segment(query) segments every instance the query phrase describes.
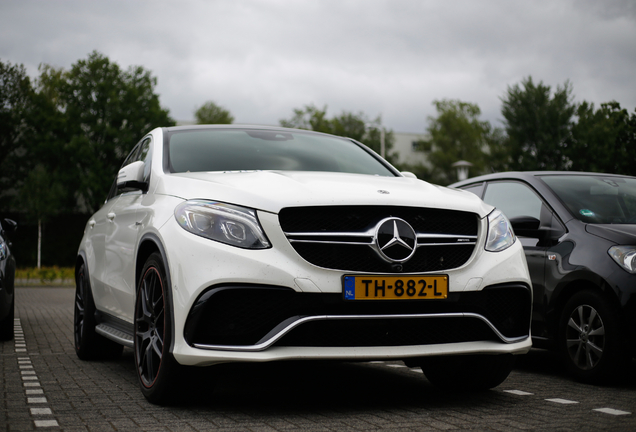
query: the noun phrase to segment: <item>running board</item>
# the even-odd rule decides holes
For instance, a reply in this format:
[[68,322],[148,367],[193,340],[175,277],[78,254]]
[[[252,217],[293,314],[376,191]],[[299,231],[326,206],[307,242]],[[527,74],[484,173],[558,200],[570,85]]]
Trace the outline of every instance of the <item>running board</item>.
[[102,323],[95,326],[95,332],[103,336],[129,348],[133,348],[134,344],[133,337],[131,334],[124,332],[108,325],[109,324]]

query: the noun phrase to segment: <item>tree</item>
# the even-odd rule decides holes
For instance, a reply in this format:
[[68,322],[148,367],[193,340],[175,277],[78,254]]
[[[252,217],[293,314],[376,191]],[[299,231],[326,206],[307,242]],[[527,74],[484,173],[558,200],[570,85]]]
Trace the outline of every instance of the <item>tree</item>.
[[470,174],[475,175],[481,174],[487,171],[490,165],[489,153],[491,145],[493,149],[498,142],[502,131],[492,128],[489,122],[480,120],[481,111],[477,105],[457,100],[444,100],[432,102],[438,113],[436,117],[428,117],[427,135],[431,138],[419,142],[420,149],[425,152],[432,167],[427,180],[436,183],[446,185],[458,180],[456,170],[452,165],[459,161],[467,161],[471,163]]
[[581,103],[577,108],[576,115],[578,121],[573,125],[567,151],[572,164],[570,169],[578,171],[604,172],[620,174],[636,175],[636,168],[633,163],[636,159],[636,114],[634,113],[630,116],[627,110],[621,108],[619,102],[613,102],[603,103],[598,110],[594,110],[594,105],[586,102]]
[[301,109],[294,109],[294,115],[289,119],[284,119],[280,120],[281,126],[293,128],[311,130],[351,138],[361,142],[379,154],[381,153],[381,137],[384,132],[385,149],[385,159],[391,163],[398,158],[390,152],[395,139],[392,130],[387,131],[381,124],[381,117],[378,116],[375,120],[370,121],[366,115],[362,112],[356,113],[344,111],[339,115],[330,119],[327,116],[327,106],[320,109],[311,104]]
[[564,170],[569,168],[570,162],[567,155],[567,145],[576,108],[571,99],[572,86],[567,80],[563,86],[558,86],[553,95],[551,89],[540,81],[536,86],[530,76],[519,84],[509,87],[506,94],[502,99],[502,113],[505,119],[505,126],[508,137],[507,145],[510,156],[508,169],[519,170]]
[[233,124],[234,118],[229,111],[223,108],[212,101],[208,101],[195,111],[196,124]]
[[[114,177],[125,156],[145,133],[158,126],[170,126],[175,124],[165,109],[161,108],[158,96],[154,91],[157,81],[150,72],[139,66],[132,66],[126,71],[122,71],[119,66],[95,50],[84,60],[80,60],[60,76],[56,103],[59,111],[65,116],[65,140],[63,152],[68,156],[68,169],[75,174],[73,189],[77,191],[77,198],[84,212],[92,213],[100,206],[107,194]],[[54,74],[49,74],[48,78],[55,79]]]
[[24,169],[20,162],[21,153],[20,149],[23,144],[23,138],[28,126],[25,119],[33,92],[32,84],[23,65],[13,65],[0,61],[0,197],[3,203],[0,207],[7,208],[11,193],[14,193],[24,175]]
[[20,191],[18,201],[22,210],[25,211],[28,219],[34,219],[37,223],[38,231],[37,254],[37,268],[41,268],[42,224],[46,222],[48,218],[56,214],[60,211],[59,201],[64,194],[64,190],[61,185],[56,179],[56,172],[50,172],[45,168],[43,164],[38,164],[28,174]]

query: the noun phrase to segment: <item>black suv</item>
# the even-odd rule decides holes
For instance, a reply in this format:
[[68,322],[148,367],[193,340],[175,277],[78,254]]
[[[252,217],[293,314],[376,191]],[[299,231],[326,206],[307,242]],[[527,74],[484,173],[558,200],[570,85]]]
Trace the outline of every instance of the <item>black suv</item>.
[[619,376],[629,364],[636,351],[636,178],[609,174],[566,172],[508,172],[482,176],[455,183],[451,187],[468,190],[502,211],[511,221],[514,231],[523,244],[534,289],[532,324],[533,343],[535,347],[555,349],[573,375],[584,381],[598,382]]
[[9,219],[4,219],[0,225],[0,340],[9,340],[13,339],[14,333],[14,280],[16,263],[14,258],[11,254],[9,247],[10,243],[7,237],[7,232],[16,231],[17,223]]

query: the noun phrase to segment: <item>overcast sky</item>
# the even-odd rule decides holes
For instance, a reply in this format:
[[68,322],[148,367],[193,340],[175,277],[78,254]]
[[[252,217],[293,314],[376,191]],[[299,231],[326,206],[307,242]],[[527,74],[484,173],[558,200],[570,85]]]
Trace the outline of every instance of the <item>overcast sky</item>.
[[371,118],[381,115],[385,126],[397,132],[425,132],[428,116],[435,115],[432,100],[448,98],[477,103],[482,111],[482,118],[498,124],[501,119],[501,99],[508,87],[528,76],[554,88],[569,79],[573,85],[575,101],[587,100],[596,104],[615,100],[632,112],[636,106],[636,0],[468,0],[464,1],[390,0],[254,0],[56,1],[0,0],[0,61],[24,64],[30,76],[36,76],[39,63],[68,68],[95,49],[123,67],[142,65],[158,79],[157,89],[162,104],[176,120],[192,120],[194,110],[210,99],[231,111],[237,123],[274,124],[292,115],[292,109],[312,103],[319,107],[327,106],[330,117],[343,111],[364,112]]

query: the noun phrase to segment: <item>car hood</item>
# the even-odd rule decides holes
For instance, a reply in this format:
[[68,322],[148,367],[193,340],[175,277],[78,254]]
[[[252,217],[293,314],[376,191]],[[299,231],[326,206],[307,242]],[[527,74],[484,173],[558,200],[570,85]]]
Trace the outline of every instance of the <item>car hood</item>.
[[587,232],[594,235],[616,243],[625,245],[630,244],[636,244],[636,225],[620,224],[621,225],[614,224],[610,225],[602,224],[586,224],[586,230]]
[[474,212],[483,218],[494,209],[469,192],[432,185],[420,180],[403,177],[387,177],[342,173],[275,171],[255,171],[253,172],[204,172],[169,174],[162,175],[155,189],[155,193],[175,196],[185,199],[207,199],[235,204],[275,213],[286,207],[338,205],[384,205],[430,207]]

